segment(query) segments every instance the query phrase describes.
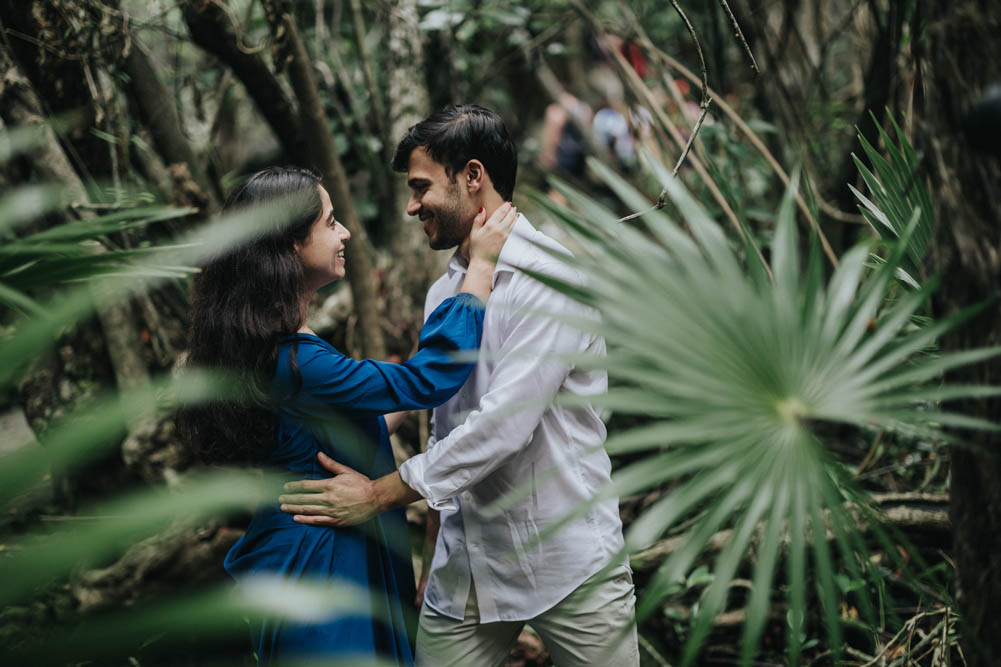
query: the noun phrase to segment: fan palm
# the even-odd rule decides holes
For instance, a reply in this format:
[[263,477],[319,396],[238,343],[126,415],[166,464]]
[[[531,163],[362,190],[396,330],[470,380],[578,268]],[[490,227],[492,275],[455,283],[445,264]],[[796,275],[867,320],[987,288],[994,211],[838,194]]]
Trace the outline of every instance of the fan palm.
[[[808,590],[817,590],[830,646],[837,651],[841,644],[836,575],[843,571],[854,580],[865,575],[865,547],[850,508],[866,506],[824,437],[831,424],[896,432],[911,437],[953,438],[942,427],[997,428],[995,424],[945,410],[940,401],[999,393],[996,387],[942,386],[942,372],[999,354],[998,347],[931,357],[924,353],[939,337],[975,312],[976,307],[919,327],[913,318],[937,283],[934,279],[912,291],[900,290],[896,270],[909,259],[919,215],[899,230],[877,267],[868,262],[875,242],[864,242],[846,252],[828,280],[816,245],[803,263],[794,216],[795,177],[776,215],[768,272],[754,251],[742,252],[663,165],[652,164],[688,235],[662,211],[646,212],[639,227],[624,224],[599,203],[557,181],[572,210],[535,197],[567,230],[579,252],[563,258],[589,278],[585,289],[536,276],[600,312],[600,320],[577,323],[606,338],[607,357],[575,360],[607,370],[611,389],[593,402],[617,413],[644,418],[649,423],[614,433],[605,444],[610,454],[642,457],[615,474],[612,491],[623,494],[671,483],[670,491],[634,521],[625,534],[627,551],[637,552],[683,521],[696,517],[682,547],[664,560],[638,602],[638,617],[645,618],[686,575],[718,530],[731,529],[730,537],[715,560],[714,576],[705,593],[683,653],[685,665],[696,659],[745,557],[755,552],[741,648],[741,662],[748,664],[759,648],[781,557],[786,574],[789,663],[798,664]],[[591,167],[632,210],[650,210],[651,202],[601,163],[592,160]]]

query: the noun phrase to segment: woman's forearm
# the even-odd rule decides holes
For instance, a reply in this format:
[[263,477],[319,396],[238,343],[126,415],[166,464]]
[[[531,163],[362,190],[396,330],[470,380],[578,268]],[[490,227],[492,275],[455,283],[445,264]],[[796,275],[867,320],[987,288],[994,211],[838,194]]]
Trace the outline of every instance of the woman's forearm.
[[474,258],[470,260],[465,277],[459,291],[470,293],[477,297],[485,303],[488,298],[492,288],[492,282],[494,270],[493,263],[480,259]]

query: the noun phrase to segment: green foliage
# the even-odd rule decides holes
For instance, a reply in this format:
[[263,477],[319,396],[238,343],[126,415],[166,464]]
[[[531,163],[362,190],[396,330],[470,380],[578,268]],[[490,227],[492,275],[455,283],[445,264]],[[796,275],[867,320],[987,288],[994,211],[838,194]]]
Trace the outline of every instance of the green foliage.
[[[850,504],[872,523],[885,546],[890,543],[827,441],[830,425],[883,429],[908,437],[956,439],[942,427],[998,429],[994,423],[951,412],[938,403],[959,398],[1001,394],[1001,388],[940,385],[943,371],[1001,354],[997,347],[932,357],[921,354],[932,342],[976,312],[975,307],[918,328],[913,316],[937,283],[933,280],[895,301],[896,272],[909,258],[919,219],[903,226],[880,267],[867,268],[872,243],[864,242],[844,254],[836,271],[825,281],[823,259],[815,250],[802,264],[794,215],[795,177],[778,211],[770,262],[773,281],[750,252],[746,266],[723,231],[661,164],[652,164],[691,235],[685,233],[661,211],[646,213],[641,227],[626,226],[597,202],[559,182],[554,183],[575,209],[565,209],[538,195],[535,199],[563,224],[581,252],[565,259],[590,279],[584,292],[550,279],[550,284],[598,310],[601,320],[577,323],[605,337],[609,347],[607,358],[574,360],[607,370],[612,388],[594,403],[620,414],[652,419],[649,423],[612,434],[606,445],[609,453],[640,458],[614,475],[614,491],[622,496],[670,483],[670,491],[630,525],[625,538],[629,553],[645,548],[674,526],[695,516],[684,546],[664,560],[638,602],[638,616],[645,619],[683,581],[717,530],[732,530],[716,561],[684,650],[684,664],[694,663],[718,613],[725,608],[733,580],[749,553],[755,553],[740,656],[747,665],[758,651],[781,560],[784,564],[789,663],[797,664],[803,647],[808,596],[817,595],[830,648],[840,651],[841,639],[839,575],[851,581],[873,576]],[[650,201],[601,163],[589,164],[632,210],[649,210]],[[874,609],[865,591],[853,591],[870,619]]]
[[861,202],[859,209],[879,238],[886,240],[900,239],[914,220],[914,225],[900,269],[902,279],[916,289],[920,280],[920,266],[933,238],[935,227],[934,213],[929,192],[919,173],[919,158],[896,121],[890,116],[897,142],[877,123],[881,139],[890,159],[883,157],[863,135],[858,135],[863,149],[874,169],[868,169],[860,158],[852,154],[853,159],[871,194],[871,200],[849,184],[849,188]]
[[164,248],[147,248],[106,250],[99,240],[111,233],[187,215],[194,211],[151,206],[131,209],[83,221],[76,221],[49,228],[33,234],[11,239],[0,250],[0,303],[16,308],[28,307],[38,314],[38,306],[25,294],[28,290],[137,271],[166,278],[186,276],[190,271],[182,268],[135,262],[146,256],[163,252]]

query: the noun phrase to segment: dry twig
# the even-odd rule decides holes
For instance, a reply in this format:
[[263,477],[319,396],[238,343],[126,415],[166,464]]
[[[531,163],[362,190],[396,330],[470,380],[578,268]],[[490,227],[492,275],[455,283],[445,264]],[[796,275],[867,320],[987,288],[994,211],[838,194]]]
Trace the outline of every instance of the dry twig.
[[[688,18],[676,0],[671,0],[672,5],[685,24],[695,44],[700,63],[701,74],[702,98],[700,104],[700,114],[690,134],[680,157],[671,174],[676,177],[683,163],[690,151],[696,137],[707,115],[710,102],[706,67],[702,48],[694,29]],[[659,208],[666,204],[666,189],[661,192],[658,201]]]
[[756,75],[760,73],[753,55],[749,46],[735,17],[730,8],[726,0],[719,0],[720,4],[727,16],[734,31],[734,35],[741,43],[750,61],[751,68]]
[[[710,89],[710,94],[716,103],[748,138],[752,145],[759,151],[787,187],[789,182],[789,177],[785,171],[757,135],[723,99],[720,95]],[[820,228],[819,224],[810,211],[801,195],[797,191],[796,196],[797,206],[817,234],[825,254],[836,269],[838,265],[837,258],[828,240]],[[676,60],[653,45],[648,39],[644,38],[646,48],[668,66],[674,69],[693,82],[698,80],[697,76]]]

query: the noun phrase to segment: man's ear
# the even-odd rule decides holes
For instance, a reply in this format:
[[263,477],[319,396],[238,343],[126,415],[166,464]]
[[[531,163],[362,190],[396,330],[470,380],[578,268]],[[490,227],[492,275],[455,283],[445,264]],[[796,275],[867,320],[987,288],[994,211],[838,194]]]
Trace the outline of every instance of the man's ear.
[[464,171],[465,184],[470,194],[478,193],[484,185],[486,173],[484,166],[478,159],[473,159],[467,162]]

